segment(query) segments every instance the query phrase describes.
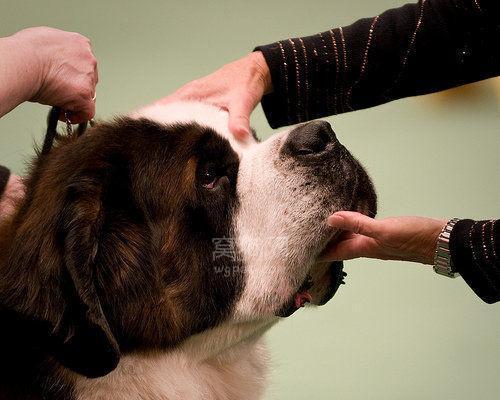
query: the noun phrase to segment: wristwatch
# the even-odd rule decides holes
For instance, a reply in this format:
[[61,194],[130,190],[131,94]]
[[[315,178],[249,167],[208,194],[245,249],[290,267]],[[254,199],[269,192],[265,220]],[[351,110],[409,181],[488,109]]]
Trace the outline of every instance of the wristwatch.
[[439,274],[452,278],[456,278],[459,274],[454,268],[451,258],[451,255],[449,247],[449,242],[452,229],[459,220],[458,218],[454,218],[449,220],[442,230],[438,237],[437,244],[434,261],[434,271]]

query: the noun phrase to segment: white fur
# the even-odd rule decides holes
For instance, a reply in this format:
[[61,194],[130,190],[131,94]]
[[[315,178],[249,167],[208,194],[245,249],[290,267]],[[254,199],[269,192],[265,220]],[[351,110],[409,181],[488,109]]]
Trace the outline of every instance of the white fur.
[[167,124],[195,122],[202,126],[210,127],[229,141],[233,149],[241,156],[243,152],[255,142],[254,137],[249,137],[244,141],[237,141],[228,129],[228,115],[226,111],[208,104],[197,102],[176,102],[165,104],[154,104],[134,112],[130,116],[134,118],[145,118],[150,119],[156,122]]
[[171,351],[160,353],[143,353],[124,356],[121,360],[117,369],[103,378],[91,379],[79,377],[74,381],[78,400],[137,400],[141,399],[154,400],[228,400],[241,399],[256,400],[261,398],[265,387],[268,358],[262,335],[273,323],[273,321],[236,324],[226,324],[214,329],[192,337],[181,346]]

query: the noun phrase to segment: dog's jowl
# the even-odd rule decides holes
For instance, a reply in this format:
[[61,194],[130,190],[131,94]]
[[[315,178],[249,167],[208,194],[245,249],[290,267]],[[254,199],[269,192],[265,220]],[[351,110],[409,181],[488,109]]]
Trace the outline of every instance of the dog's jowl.
[[152,106],[110,122],[102,122],[79,135],[57,137],[52,148],[34,159],[26,184],[26,194],[15,215],[0,227],[0,344],[1,349],[0,400],[161,399],[260,399],[264,390],[267,356],[261,337],[268,328],[306,304],[323,305],[333,296],[343,277],[341,263],[319,262],[319,255],[338,233],[324,223],[328,215],[338,210],[354,210],[374,215],[376,209],[374,189],[365,171],[337,139],[328,122],[313,121],[274,135],[262,143],[252,137],[238,143],[227,130],[227,112],[199,103],[178,103],[165,106]]

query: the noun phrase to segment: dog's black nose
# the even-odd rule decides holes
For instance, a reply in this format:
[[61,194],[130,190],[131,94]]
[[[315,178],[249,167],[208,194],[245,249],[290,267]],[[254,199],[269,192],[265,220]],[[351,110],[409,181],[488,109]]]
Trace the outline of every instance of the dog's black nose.
[[335,143],[337,140],[334,132],[330,124],[325,121],[314,121],[299,126],[291,131],[288,135],[283,148],[288,154],[294,157],[303,156],[312,156],[323,152],[330,147],[329,145]]

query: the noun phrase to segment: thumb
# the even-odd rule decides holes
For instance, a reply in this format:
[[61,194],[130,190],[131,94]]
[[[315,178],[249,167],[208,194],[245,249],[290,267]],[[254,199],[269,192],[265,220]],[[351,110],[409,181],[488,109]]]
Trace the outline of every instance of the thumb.
[[380,226],[379,221],[357,212],[347,211],[339,211],[328,217],[327,224],[335,228],[352,232],[373,238],[380,234]]
[[229,121],[228,125],[229,129],[237,139],[241,140],[245,140],[250,134],[250,119],[249,121],[250,114],[253,110],[252,106],[244,102],[240,102],[235,104],[229,108]]
[[[77,124],[88,121],[94,117],[95,113],[95,102],[92,100],[81,104],[77,106],[72,105],[66,106],[65,105],[61,106],[62,110],[69,112],[69,118],[72,124]],[[66,117],[64,112],[61,112],[60,120],[65,122]]]

